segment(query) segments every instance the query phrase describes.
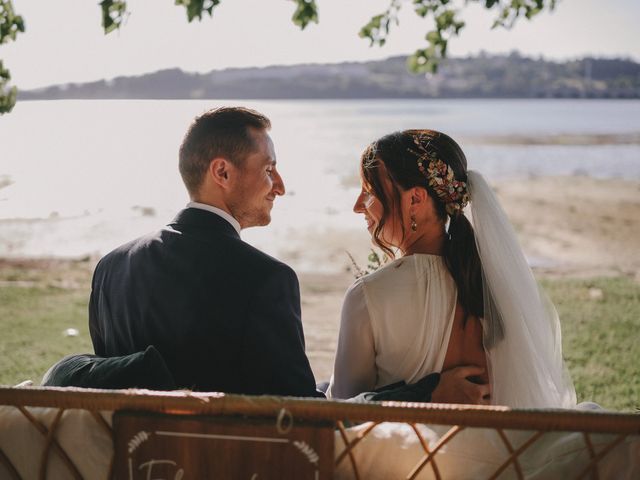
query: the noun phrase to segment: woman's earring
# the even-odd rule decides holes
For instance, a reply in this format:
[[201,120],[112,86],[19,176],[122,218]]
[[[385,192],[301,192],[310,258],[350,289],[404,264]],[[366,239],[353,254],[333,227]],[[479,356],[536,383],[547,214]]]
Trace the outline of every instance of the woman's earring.
[[412,231],[415,232],[417,231],[417,224],[416,219],[414,214],[411,214],[410,217],[411,224],[410,225]]

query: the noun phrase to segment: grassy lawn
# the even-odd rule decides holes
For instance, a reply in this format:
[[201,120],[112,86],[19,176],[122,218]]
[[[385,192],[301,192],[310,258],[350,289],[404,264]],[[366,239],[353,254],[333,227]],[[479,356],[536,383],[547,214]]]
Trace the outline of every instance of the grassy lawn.
[[608,409],[634,411],[640,410],[640,284],[624,277],[613,278],[579,279],[547,279],[542,282],[555,304],[561,319],[562,326],[564,355],[573,378],[579,401],[593,401]]
[[[579,401],[593,401],[611,410],[637,411],[640,406],[640,284],[630,279],[620,278],[572,279],[545,278],[542,282],[558,309],[563,327],[564,352],[577,389]],[[87,324],[87,309],[92,261],[80,261],[24,265],[0,264],[0,384],[10,385],[29,379],[38,384],[47,368],[64,355],[92,351]],[[65,336],[64,331],[69,328],[79,329],[79,335],[74,337]]]
[[[38,385],[43,375],[50,366],[64,356],[73,353],[92,352],[87,322],[87,306],[90,284],[90,268],[87,262],[74,262],[70,264],[27,264],[0,268],[0,353],[0,384],[15,384],[25,380],[31,380]],[[79,330],[79,336],[65,336],[64,331],[70,327]]]

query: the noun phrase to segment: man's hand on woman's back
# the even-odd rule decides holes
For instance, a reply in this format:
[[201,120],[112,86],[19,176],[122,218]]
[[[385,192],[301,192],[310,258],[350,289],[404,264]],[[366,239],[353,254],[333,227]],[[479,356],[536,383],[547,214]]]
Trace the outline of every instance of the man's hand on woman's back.
[[442,372],[440,376],[440,380],[431,397],[431,402],[436,403],[477,404],[486,405],[490,405],[490,385],[476,383],[469,378],[481,376],[484,372],[484,368],[475,366],[461,366]]

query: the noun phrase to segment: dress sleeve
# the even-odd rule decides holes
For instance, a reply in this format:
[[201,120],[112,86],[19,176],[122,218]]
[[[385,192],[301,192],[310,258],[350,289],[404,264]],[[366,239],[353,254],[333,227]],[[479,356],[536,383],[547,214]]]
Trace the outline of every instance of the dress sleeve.
[[362,392],[371,391],[375,388],[377,380],[377,372],[375,364],[375,349],[373,333],[362,281],[357,281],[346,293],[342,309],[341,320],[334,370],[327,393],[327,397],[340,398],[350,398]]

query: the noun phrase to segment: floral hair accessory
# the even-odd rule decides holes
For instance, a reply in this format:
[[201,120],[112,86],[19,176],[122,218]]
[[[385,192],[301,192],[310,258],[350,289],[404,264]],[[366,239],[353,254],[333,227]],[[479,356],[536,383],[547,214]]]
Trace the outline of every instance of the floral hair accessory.
[[363,161],[363,165],[366,169],[372,167],[375,163],[377,155],[377,142],[376,142],[369,145],[365,150],[362,155]]
[[456,180],[454,173],[451,167],[437,157],[434,152],[428,150],[429,142],[422,134],[413,134],[412,139],[418,150],[409,149],[417,158],[417,165],[419,170],[425,177],[429,185],[444,204],[446,210],[449,215],[453,216],[460,212],[468,204],[469,196],[466,182]]

